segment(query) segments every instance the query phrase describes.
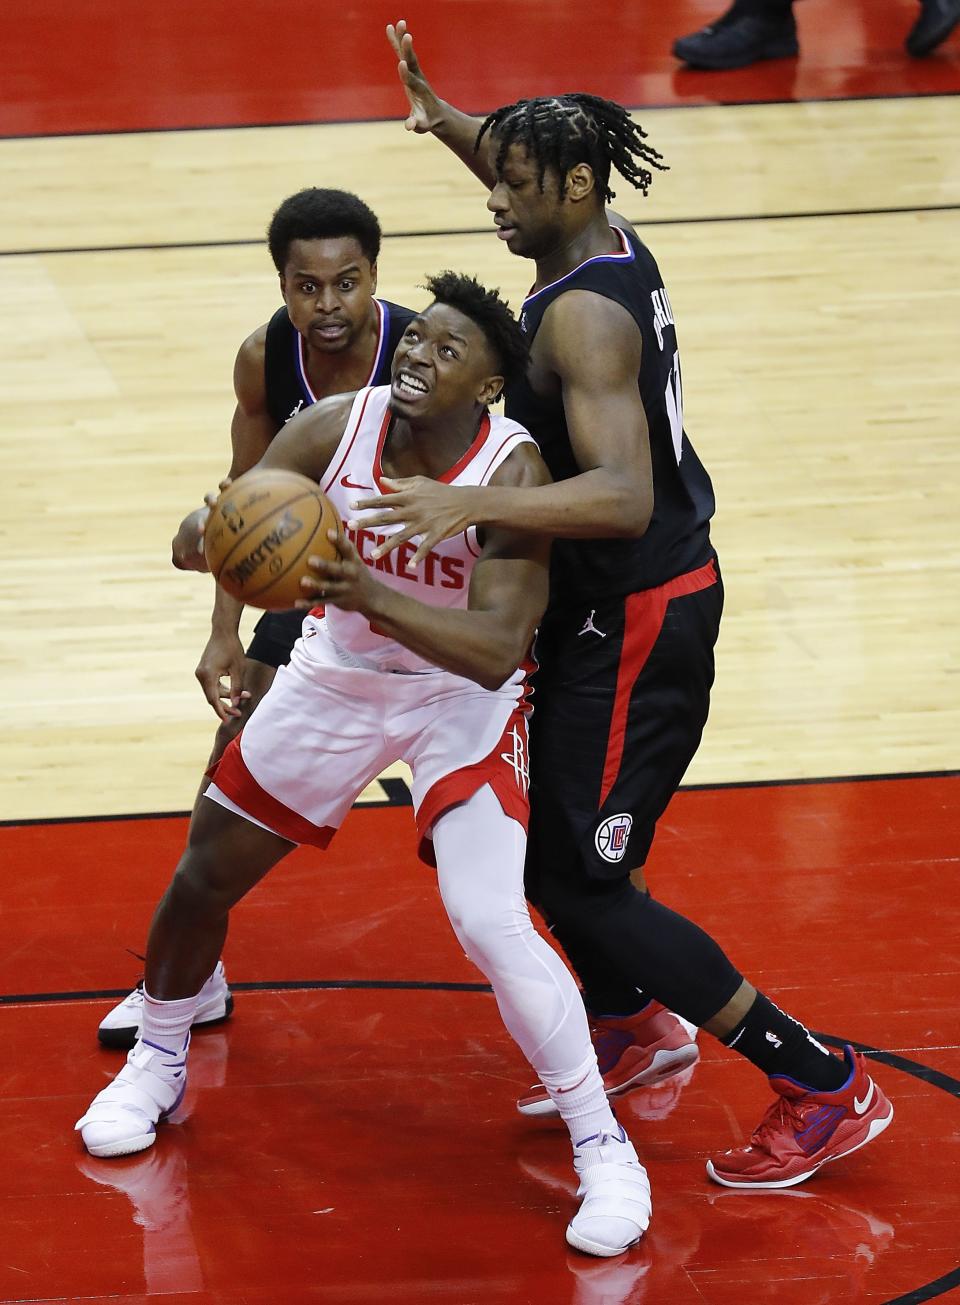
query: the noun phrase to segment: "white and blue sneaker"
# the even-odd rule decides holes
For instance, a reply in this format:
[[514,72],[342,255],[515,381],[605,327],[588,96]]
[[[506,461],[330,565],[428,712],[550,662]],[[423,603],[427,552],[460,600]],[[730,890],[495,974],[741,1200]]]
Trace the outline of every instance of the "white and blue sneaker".
[[580,1208],[566,1229],[566,1240],[569,1245],[585,1253],[602,1257],[617,1256],[637,1244],[649,1225],[652,1209],[649,1179],[622,1127],[618,1126],[617,1134],[602,1133],[574,1145],[574,1167],[580,1179],[577,1195],[583,1199]]
[[186,1085],[186,1058],[190,1037],[189,1032],[179,1052],[139,1040],[128,1054],[126,1063],[114,1080],[96,1096],[85,1114],[76,1123],[75,1130],[80,1131],[86,1149],[96,1157],[112,1157],[132,1154],[149,1148],[156,1141],[156,1125],[166,1120],[182,1101]]
[[[98,1040],[104,1047],[127,1050],[132,1048],[142,1032],[143,999],[143,981],[104,1017],[98,1028]],[[218,962],[216,968],[201,990],[198,1009],[192,1027],[197,1028],[217,1025],[229,1019],[234,1007],[234,1000],[227,983],[222,960]]]

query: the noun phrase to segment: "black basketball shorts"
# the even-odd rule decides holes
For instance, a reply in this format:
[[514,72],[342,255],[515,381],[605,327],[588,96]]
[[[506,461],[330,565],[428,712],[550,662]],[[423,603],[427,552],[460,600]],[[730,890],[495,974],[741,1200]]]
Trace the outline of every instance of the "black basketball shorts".
[[534,678],[530,732],[531,778],[531,818],[527,860],[529,897],[536,902],[538,876],[557,873],[566,878],[619,878],[645,863],[657,823],[697,750],[707,717],[714,674],[714,653],[723,603],[722,583],[715,560],[660,587],[598,602],[597,606],[553,608],[548,613],[534,646],[539,668]]
[[257,622],[252,639],[246,651],[247,657],[275,668],[285,665],[289,662],[293,645],[300,636],[306,611],[292,610],[281,612],[265,612]]

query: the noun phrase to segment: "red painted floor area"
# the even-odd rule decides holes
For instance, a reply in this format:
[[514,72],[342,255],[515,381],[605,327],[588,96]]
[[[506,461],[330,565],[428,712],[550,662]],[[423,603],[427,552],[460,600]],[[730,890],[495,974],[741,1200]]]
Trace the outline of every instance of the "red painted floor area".
[[931,59],[911,61],[902,50],[904,37],[917,12],[916,0],[804,0],[796,6],[803,57],[721,74],[684,71],[670,53],[673,40],[718,16],[727,0],[633,0],[596,0],[588,6],[580,0],[515,0],[509,5],[492,5],[489,0],[460,0],[454,7],[436,0],[420,0],[406,7],[375,0],[295,11],[277,0],[171,0],[163,6],[133,6],[105,0],[70,6],[59,0],[31,0],[30,4],[10,5],[4,19],[3,75],[0,79],[0,136],[399,117],[404,104],[383,30],[386,23],[405,15],[414,30],[425,69],[446,96],[470,111],[486,110],[519,97],[581,88],[635,105],[729,102],[957,92],[960,88],[960,37],[956,35]]
[[[658,895],[713,930],[748,974],[775,999],[820,1030],[896,1054],[875,1061],[874,1074],[896,1104],[895,1125],[874,1145],[789,1193],[743,1194],[712,1187],[703,1174],[703,1157],[740,1139],[760,1117],[768,1091],[752,1067],[705,1038],[703,1060],[685,1079],[625,1098],[619,1112],[651,1171],[656,1215],[643,1247],[613,1262],[593,1262],[566,1251],[562,1230],[574,1207],[567,1146],[559,1126],[522,1120],[511,1106],[530,1076],[486,992],[390,987],[404,982],[477,983],[442,915],[431,876],[414,858],[411,813],[403,808],[355,811],[328,855],[298,851],[236,913],[226,960],[234,983],[380,981],[387,987],[238,992],[234,1021],[196,1037],[187,1102],[178,1123],[163,1129],[155,1150],[124,1161],[93,1161],[71,1131],[74,1120],[120,1062],[95,1044],[95,1025],[107,1001],[2,1002],[0,1010],[5,1049],[0,1300],[272,1303],[308,1301],[451,1305],[732,1305],[899,1301],[915,1305],[960,1285],[956,1229],[960,1224],[960,1058],[955,1027],[960,981],[960,906],[950,886],[955,876],[960,776],[684,792],[665,818],[650,877]],[[0,994],[63,993],[125,987],[136,972],[123,947],[137,947],[183,837],[183,820],[88,822],[0,828],[0,906],[10,941],[0,957]]]

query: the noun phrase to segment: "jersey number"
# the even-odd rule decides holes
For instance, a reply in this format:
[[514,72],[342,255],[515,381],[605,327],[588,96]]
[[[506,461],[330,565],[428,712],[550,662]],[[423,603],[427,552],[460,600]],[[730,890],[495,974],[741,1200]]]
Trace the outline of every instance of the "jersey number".
[[671,371],[665,391],[665,400],[676,459],[679,465],[682,455],[683,423],[683,404],[679,357],[679,351],[675,351]]

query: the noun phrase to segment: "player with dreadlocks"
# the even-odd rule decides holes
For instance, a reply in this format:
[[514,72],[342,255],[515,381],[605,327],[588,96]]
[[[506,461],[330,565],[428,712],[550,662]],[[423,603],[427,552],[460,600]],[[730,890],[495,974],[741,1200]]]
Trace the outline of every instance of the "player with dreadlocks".
[[[718,1037],[765,1072],[778,1096],[749,1143],[708,1161],[708,1174],[723,1185],[746,1188],[791,1186],[878,1135],[892,1121],[892,1107],[850,1046],[839,1059],[748,982],[704,930],[650,898],[642,874],[657,823],[699,744],[708,708],[723,593],[708,526],[715,506],[711,482],[683,428],[680,364],[673,310],[656,263],[629,223],[606,211],[612,166],[644,194],[663,162],[622,106],[581,94],[521,100],[478,122],[437,98],[418,66],[411,36],[403,22],[388,29],[410,105],[407,129],[432,133],[454,151],[490,190],[487,206],[509,252],[536,260],[536,279],[520,315],[531,349],[528,373],[506,391],[507,412],[537,438],[555,484],[528,488],[456,488],[416,478],[391,482],[392,494],[359,504],[380,511],[369,523],[405,523],[382,551],[420,535],[414,563],[439,541],[474,525],[554,535],[550,602],[537,640],[538,672],[531,736],[532,808],[526,887],[581,977],[608,1092],[653,1080],[696,1058],[696,1049],[670,1010]],[[550,1110],[545,1092],[536,1091],[519,1105],[527,1114]]]

